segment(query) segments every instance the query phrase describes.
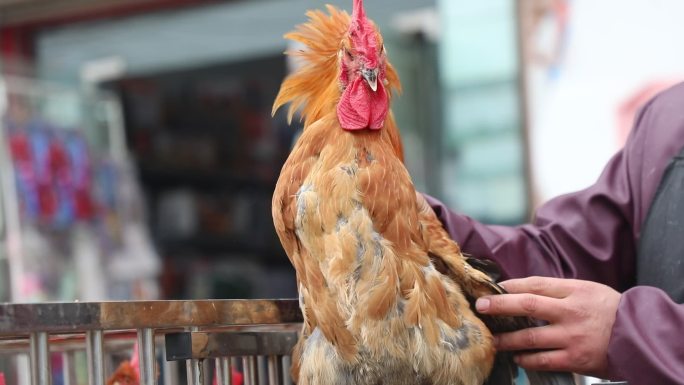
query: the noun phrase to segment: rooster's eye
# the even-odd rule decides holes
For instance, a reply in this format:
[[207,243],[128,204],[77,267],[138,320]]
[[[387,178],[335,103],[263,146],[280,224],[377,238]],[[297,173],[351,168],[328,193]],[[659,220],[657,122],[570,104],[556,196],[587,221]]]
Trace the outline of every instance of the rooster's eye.
[[344,51],[345,55],[348,60],[353,60],[353,58],[354,58],[352,54],[349,50],[345,48]]

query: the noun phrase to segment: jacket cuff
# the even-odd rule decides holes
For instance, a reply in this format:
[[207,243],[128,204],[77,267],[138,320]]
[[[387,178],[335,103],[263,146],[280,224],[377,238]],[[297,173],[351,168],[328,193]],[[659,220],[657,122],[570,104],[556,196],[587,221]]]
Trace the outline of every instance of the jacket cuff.
[[684,324],[684,305],[679,305],[672,301],[666,293],[656,287],[638,286],[623,292],[617,311],[607,351],[608,372],[610,380],[626,380],[631,384],[684,384],[684,348],[681,337],[681,329]]

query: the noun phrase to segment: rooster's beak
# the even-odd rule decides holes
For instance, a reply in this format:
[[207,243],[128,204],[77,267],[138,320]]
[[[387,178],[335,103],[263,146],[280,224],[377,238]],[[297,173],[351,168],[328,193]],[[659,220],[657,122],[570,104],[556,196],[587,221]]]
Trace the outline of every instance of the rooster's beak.
[[377,80],[378,70],[377,68],[371,69],[366,69],[364,68],[361,72],[362,75],[365,79],[369,85],[373,92],[377,91]]

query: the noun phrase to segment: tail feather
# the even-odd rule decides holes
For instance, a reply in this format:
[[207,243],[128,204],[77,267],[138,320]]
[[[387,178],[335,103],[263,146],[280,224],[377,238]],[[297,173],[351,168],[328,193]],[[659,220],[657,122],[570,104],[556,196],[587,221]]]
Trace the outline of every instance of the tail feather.
[[530,385],[576,385],[574,377],[571,373],[562,372],[558,372],[526,371],[529,381]]
[[[513,362],[511,353],[505,352],[499,352],[496,356],[493,369],[485,385],[524,385],[515,383],[514,379],[517,373],[517,365]],[[488,327],[495,333],[508,332],[518,330],[525,328],[537,326],[532,319],[525,317],[493,317],[479,314],[479,315]],[[576,385],[574,377],[571,373],[561,372],[527,371],[525,371],[530,385]],[[500,277],[500,269],[496,263],[492,261],[466,257],[466,262],[472,267],[486,274],[492,279],[488,282],[493,294],[506,294],[505,289],[495,283],[495,277]],[[469,298],[474,309],[474,302],[477,298]]]
[[484,384],[485,385],[523,385],[521,384],[516,384],[517,366],[513,361],[511,355],[507,353],[497,353],[495,357],[495,361],[489,376]]

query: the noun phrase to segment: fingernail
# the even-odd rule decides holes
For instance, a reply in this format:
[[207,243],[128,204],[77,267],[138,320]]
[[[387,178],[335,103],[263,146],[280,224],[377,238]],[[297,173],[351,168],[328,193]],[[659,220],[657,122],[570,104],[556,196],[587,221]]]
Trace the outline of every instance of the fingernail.
[[480,312],[487,312],[490,306],[490,300],[486,298],[479,298],[476,302],[475,306],[479,313]]

